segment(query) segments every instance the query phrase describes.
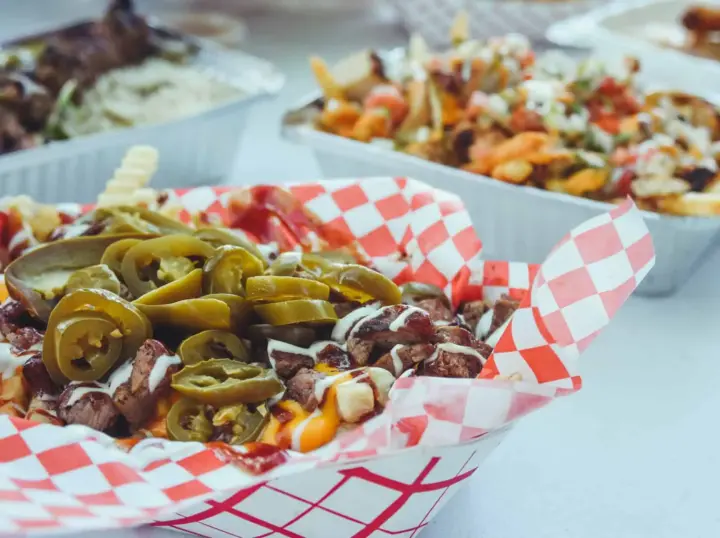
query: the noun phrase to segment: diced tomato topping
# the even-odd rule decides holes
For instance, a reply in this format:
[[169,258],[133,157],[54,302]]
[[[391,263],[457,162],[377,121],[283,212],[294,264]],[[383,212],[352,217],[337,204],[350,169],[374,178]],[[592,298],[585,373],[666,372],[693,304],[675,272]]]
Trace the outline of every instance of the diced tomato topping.
[[631,186],[634,174],[631,170],[627,170],[622,174],[620,178],[616,184],[616,190],[618,195],[625,196],[632,195]]
[[386,91],[382,92],[370,93],[365,100],[364,104],[365,110],[372,110],[380,108],[386,109],[389,112],[392,123],[396,125],[403,121],[409,110],[408,104],[398,92]]
[[512,130],[517,133],[530,131],[543,132],[546,130],[544,125],[542,116],[537,112],[523,108],[517,108],[512,114],[509,125]]
[[606,132],[610,134],[615,135],[619,134],[620,130],[620,120],[616,115],[612,114],[601,114],[594,122],[597,126]]

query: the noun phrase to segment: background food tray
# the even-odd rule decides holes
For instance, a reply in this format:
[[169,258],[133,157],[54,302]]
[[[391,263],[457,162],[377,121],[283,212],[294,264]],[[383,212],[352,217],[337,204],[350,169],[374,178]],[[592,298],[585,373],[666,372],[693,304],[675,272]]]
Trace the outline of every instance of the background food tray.
[[396,10],[402,23],[409,31],[420,33],[433,47],[449,45],[449,30],[459,11],[464,10],[469,14],[471,35],[478,38],[486,38],[513,32],[525,34],[531,41],[543,41],[546,31],[551,24],[568,17],[584,13],[607,2],[595,0],[536,1],[530,0],[387,0]]
[[[483,258],[539,263],[566,232],[587,219],[608,211],[610,204],[554,193],[533,188],[523,188],[379,147],[316,131],[310,127],[290,125],[285,117],[284,134],[290,139],[308,146],[313,150],[325,177],[409,176],[459,195],[471,217],[475,228],[483,239]],[[654,269],[635,292],[643,295],[668,295],[674,293],[686,281],[720,234],[720,219],[677,217],[643,212],[655,246],[657,261]]]
[[684,30],[679,22],[682,14],[689,6],[703,3],[692,0],[636,0],[604,3],[586,14],[577,14],[569,19],[557,22],[548,28],[546,36],[549,41],[562,46],[592,47],[600,57],[617,57],[625,55],[633,55],[641,61],[643,75],[655,83],[666,87],[700,95],[715,101],[720,93],[720,61],[693,56],[682,51],[658,45],[649,38],[641,35],[645,31],[662,34],[666,39]]
[[162,156],[154,183],[155,188],[181,187],[222,182],[232,169],[248,111],[256,99],[278,93],[285,79],[270,63],[246,54],[225,49],[207,42],[194,40],[199,45],[199,51],[192,63],[245,91],[244,96],[199,114],[155,125],[135,127],[53,142],[45,145],[0,156],[0,194],[5,195],[26,194],[41,202],[56,203],[66,201],[89,202],[97,198],[130,145],[145,144],[157,147]]

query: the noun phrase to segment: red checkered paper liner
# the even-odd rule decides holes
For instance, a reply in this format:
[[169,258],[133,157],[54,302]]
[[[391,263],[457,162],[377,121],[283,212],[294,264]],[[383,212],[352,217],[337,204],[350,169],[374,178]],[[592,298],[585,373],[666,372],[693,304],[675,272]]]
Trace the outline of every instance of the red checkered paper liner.
[[[456,303],[479,298],[493,300],[506,293],[523,300],[483,370],[483,379],[447,379],[404,376],[395,383],[385,412],[311,454],[268,452],[265,458],[243,458],[246,448],[235,448],[236,457],[230,462],[226,451],[196,443],[179,443],[158,439],[143,440],[125,453],[106,435],[79,426],[59,427],[0,416],[0,532],[19,533],[84,530],[132,526],[148,522],[200,536],[415,536],[501,440],[512,421],[579,387],[576,359],[651,268],[655,258],[646,226],[631,201],[574,229],[554,250],[542,266],[480,260],[481,244],[458,197],[409,179],[380,178],[243,188],[201,188],[171,193],[172,202],[181,202],[187,215],[202,212],[220,217],[228,224],[246,223],[251,235],[269,237],[287,248],[295,245],[346,243],[352,241],[357,251],[398,282],[416,279],[442,286]],[[497,374],[522,374],[520,383],[489,378]],[[273,467],[276,458],[288,459]]]

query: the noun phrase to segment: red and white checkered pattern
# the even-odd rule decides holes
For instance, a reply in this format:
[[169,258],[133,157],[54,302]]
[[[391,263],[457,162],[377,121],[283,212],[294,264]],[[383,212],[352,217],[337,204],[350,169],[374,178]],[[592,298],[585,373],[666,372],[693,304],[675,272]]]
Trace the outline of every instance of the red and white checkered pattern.
[[539,269],[529,294],[526,295],[481,374],[482,378],[520,373],[524,379],[572,390],[579,388],[580,382],[577,367],[577,358],[606,325],[654,265],[655,260],[652,242],[639,210],[629,198],[625,203],[578,226],[562,239]]
[[364,181],[319,182],[286,187],[203,188],[173,193],[189,212],[202,211],[217,214],[227,222],[240,221],[247,207],[267,209],[273,223],[273,236],[302,243],[309,237],[352,242],[397,281],[419,279],[445,287],[457,302],[509,293],[523,301],[483,371],[483,377],[520,372],[523,382],[403,377],[396,382],[384,413],[307,456],[271,451],[267,461],[285,461],[263,474],[255,474],[245,460],[229,462],[226,452],[215,447],[153,439],[142,441],[127,453],[117,448],[112,438],[82,427],[56,427],[0,416],[0,532],[70,531],[129,526],[148,522],[200,536],[415,536],[492,449],[513,421],[580,386],[574,361],[653,265],[654,257],[648,231],[632,201],[575,229],[562,241],[542,266],[479,260],[480,243],[458,198],[409,179],[380,178]]
[[420,33],[433,47],[442,47],[450,45],[449,31],[456,16],[463,9],[469,14],[471,35],[478,38],[488,38],[510,33],[518,33],[523,34],[533,41],[543,41],[548,28],[554,23],[569,17],[581,15],[604,3],[597,0],[569,0],[552,2],[536,0],[388,0],[397,11],[405,27],[412,32]]

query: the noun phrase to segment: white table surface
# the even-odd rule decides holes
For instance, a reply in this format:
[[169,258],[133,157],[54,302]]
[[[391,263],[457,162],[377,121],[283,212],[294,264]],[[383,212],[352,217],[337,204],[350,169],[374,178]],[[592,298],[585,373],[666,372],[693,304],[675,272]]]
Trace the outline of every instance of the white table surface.
[[[720,536],[720,389],[720,286],[718,282],[719,252],[704,264],[678,296],[665,299],[632,298],[583,357],[584,389],[578,394],[560,401],[522,420],[444,511],[423,531],[422,538],[565,538],[707,538]],[[313,88],[306,57],[317,52],[332,60],[372,42],[378,47],[402,44],[404,37],[394,25],[370,20],[340,21],[336,18],[292,15],[252,17],[247,50],[274,61],[290,78],[278,101],[261,105],[254,110],[240,153],[235,182],[318,179],[319,170],[310,152],[279,139],[277,129],[282,109]],[[167,531],[142,529],[134,531],[101,533],[107,538],[139,536],[150,538],[178,536]],[[0,33],[6,31],[0,18]]]

